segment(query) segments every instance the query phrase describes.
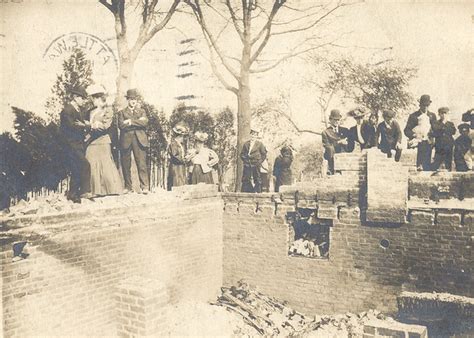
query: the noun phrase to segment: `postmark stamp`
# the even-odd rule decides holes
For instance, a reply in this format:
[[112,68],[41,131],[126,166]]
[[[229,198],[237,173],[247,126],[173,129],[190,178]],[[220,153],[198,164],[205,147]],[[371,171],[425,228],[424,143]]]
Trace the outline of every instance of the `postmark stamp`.
[[95,65],[103,67],[110,66],[109,63],[112,64],[116,69],[118,66],[118,61],[112,49],[101,39],[89,33],[77,32],[72,32],[70,33],[64,34],[54,39],[45,50],[43,57],[51,60],[62,59],[64,55],[75,49],[81,49],[92,62]]

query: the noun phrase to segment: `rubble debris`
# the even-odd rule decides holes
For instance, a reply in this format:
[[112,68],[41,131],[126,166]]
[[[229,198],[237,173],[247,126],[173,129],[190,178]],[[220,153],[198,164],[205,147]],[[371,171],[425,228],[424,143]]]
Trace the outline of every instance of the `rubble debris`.
[[121,195],[115,195],[96,197],[92,199],[83,199],[81,204],[76,204],[66,198],[63,194],[57,193],[46,196],[40,196],[28,201],[21,200],[7,209],[1,211],[0,216],[6,217],[31,216],[40,216],[50,214],[64,213],[75,210],[84,209],[97,209],[105,207],[124,206],[136,205],[140,201],[150,203],[154,200],[158,200],[164,196],[165,190],[155,189],[155,191],[147,195],[136,193],[132,193]]
[[293,255],[299,255],[307,257],[327,257],[329,252],[323,248],[328,244],[325,241],[317,245],[314,241],[306,239],[300,238],[293,242],[289,249],[289,253]]
[[241,316],[244,321],[262,336],[293,336],[316,337],[355,337],[363,335],[363,328],[366,323],[376,319],[383,320],[394,321],[393,319],[386,317],[378,311],[372,310],[358,314],[349,313],[330,316],[307,316],[300,313],[273,298],[264,295],[252,289],[245,283],[239,282],[237,287],[233,286],[229,288],[225,287],[222,288],[222,294],[214,305],[222,306],[231,312],[236,313]]

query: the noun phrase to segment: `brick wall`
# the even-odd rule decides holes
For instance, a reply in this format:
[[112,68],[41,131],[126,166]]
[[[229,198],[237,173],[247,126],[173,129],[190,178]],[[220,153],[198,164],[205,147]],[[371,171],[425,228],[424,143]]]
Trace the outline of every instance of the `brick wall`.
[[[92,210],[77,209],[74,213],[62,214],[33,218],[25,217],[7,221],[3,225],[16,229],[15,241],[26,240],[29,255],[25,260],[13,261],[12,243],[2,245],[1,260],[2,264],[4,331],[6,337],[16,336],[81,335],[87,336],[116,335],[118,318],[116,302],[117,286],[125,280],[131,278],[158,281],[166,286],[166,292],[173,304],[183,299],[214,300],[222,284],[222,201],[215,190],[206,187],[187,187],[174,192],[144,196],[138,195],[130,205]],[[127,327],[136,330],[136,322]]]
[[[301,311],[313,313],[333,313],[349,311],[362,311],[371,308],[392,312],[396,310],[396,296],[403,290],[449,292],[473,297],[474,271],[472,248],[474,236],[473,213],[463,213],[447,211],[411,211],[408,224],[399,225],[373,226],[360,221],[359,208],[337,205],[337,218],[332,220],[330,232],[330,251],[328,260],[288,256],[289,226],[286,219],[287,213],[295,210],[295,201],[283,196],[282,203],[268,195],[226,194],[224,198],[224,284],[233,285],[241,279],[256,287],[262,292],[284,300]],[[389,248],[383,248],[380,244],[384,239],[389,241]],[[319,202],[314,202],[313,207],[320,208]],[[306,200],[316,200],[306,195]]]
[[[379,157],[367,160],[368,152],[358,153],[336,155],[335,167],[339,174],[312,182],[302,182],[290,187],[283,187],[280,194],[253,194],[231,193],[224,194],[224,284],[232,285],[242,278],[262,292],[284,300],[301,311],[318,314],[351,311],[362,311],[373,308],[389,312],[397,312],[396,296],[403,290],[448,292],[468,296],[474,296],[474,268],[472,252],[474,237],[474,212],[465,200],[453,210],[439,202],[434,209],[424,205],[421,209],[410,208],[407,203],[408,193],[408,166],[398,165],[391,159]],[[329,259],[319,259],[288,256],[288,246],[292,233],[290,216],[301,208],[314,209],[314,214],[321,219],[321,225],[331,221]],[[397,191],[397,196],[390,198],[388,185],[398,179],[404,183]],[[385,177],[378,166],[381,162],[386,171],[387,182],[378,185],[369,183],[371,178],[376,181]],[[370,210],[379,212],[377,222],[371,222],[366,217]],[[377,199],[382,199],[388,202],[374,205]],[[398,213],[391,216],[392,203]]]
[[474,172],[440,172],[436,173],[432,172],[419,172],[417,173],[412,173],[409,178],[409,194],[411,198],[415,198],[435,200],[439,200],[453,198],[457,199],[474,198]]

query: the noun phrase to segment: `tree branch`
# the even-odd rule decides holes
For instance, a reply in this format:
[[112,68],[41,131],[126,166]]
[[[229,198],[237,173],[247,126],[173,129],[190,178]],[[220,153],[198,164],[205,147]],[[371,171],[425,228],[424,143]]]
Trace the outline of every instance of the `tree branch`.
[[297,56],[308,52],[317,49],[321,48],[325,46],[333,45],[332,42],[330,42],[316,46],[314,46],[298,52],[290,53],[283,57],[278,60],[272,64],[266,67],[262,67],[257,69],[252,69],[251,68],[250,73],[262,73],[274,68],[284,61]]
[[125,0],[119,0],[117,4],[118,10],[118,14],[120,21],[121,27],[121,31],[124,36],[127,30],[127,27],[125,15]]
[[167,25],[177,8],[181,0],[174,0],[168,11],[166,15],[161,22],[157,24],[149,31],[148,32],[144,38],[144,44],[148,42],[157,32],[161,30]]
[[273,20],[279,9],[280,8],[282,7],[278,0],[274,0],[274,1],[271,12],[270,13],[265,24],[256,36],[251,41],[251,45],[255,44],[263,35],[267,31],[265,39],[268,41],[270,32]]
[[230,0],[226,0],[225,2],[227,7],[228,8],[235,28],[242,42],[244,41],[244,38],[243,33],[238,23],[238,19],[237,18],[234,10],[231,5]]
[[211,56],[211,60],[209,61],[211,65],[212,70],[215,75],[224,87],[226,89],[232,92],[236,95],[238,95],[238,90],[236,87],[232,86],[227,82],[219,71],[216,64],[214,59],[213,56],[212,49],[210,52]]
[[111,13],[115,14],[115,10],[112,2],[112,4],[109,3],[105,0],[99,0],[99,3],[106,7]]
[[205,20],[203,15],[202,10],[199,4],[199,0],[195,0],[194,3],[189,0],[184,1],[192,8],[194,13],[197,20],[200,25],[205,37],[207,37],[209,42],[208,47],[214,50],[218,56],[222,64],[226,69],[235,79],[239,80],[239,77],[236,71],[231,66],[227,61],[224,54],[217,43],[217,42],[213,35],[210,31]]
[[338,2],[338,4],[333,8],[320,17],[310,24],[306,26],[298,28],[286,30],[287,31],[274,32],[273,35],[278,35],[294,33],[308,30],[312,28],[334,12],[345,5],[340,2]]

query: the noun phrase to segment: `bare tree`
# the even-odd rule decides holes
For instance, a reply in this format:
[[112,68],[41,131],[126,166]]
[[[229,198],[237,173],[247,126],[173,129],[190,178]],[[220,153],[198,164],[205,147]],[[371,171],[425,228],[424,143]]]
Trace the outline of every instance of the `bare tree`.
[[[346,5],[342,0],[335,2],[313,4],[298,0],[216,0],[182,0],[191,7],[194,15],[200,26],[211,55],[210,59],[213,72],[225,88],[235,94],[238,102],[237,124],[238,128],[237,143],[237,149],[241,149],[250,132],[251,117],[250,80],[252,74],[262,73],[271,70],[288,59],[316,49],[331,45],[334,41],[310,31],[318,30],[322,23],[327,23],[337,10]],[[281,54],[276,54],[273,49],[273,55],[265,55],[265,48],[277,37],[284,38],[285,44],[289,47]],[[238,161],[236,177],[239,183],[242,171],[242,164]],[[229,46],[229,41],[236,37],[237,43]],[[238,53],[231,56],[232,51]],[[221,23],[216,25],[217,20]]]
[[165,12],[158,6],[159,0],[139,0],[135,8],[139,10],[141,15],[140,25],[137,38],[134,43],[131,43],[128,36],[126,7],[130,7],[132,3],[124,0],[99,0],[99,3],[109,10],[115,18],[115,28],[120,64],[120,68],[116,83],[117,85],[117,96],[116,103],[120,104],[126,89],[130,86],[134,65],[137,58],[144,45],[150,41],[158,32],[165,28],[180,4],[181,0],[172,0]]

